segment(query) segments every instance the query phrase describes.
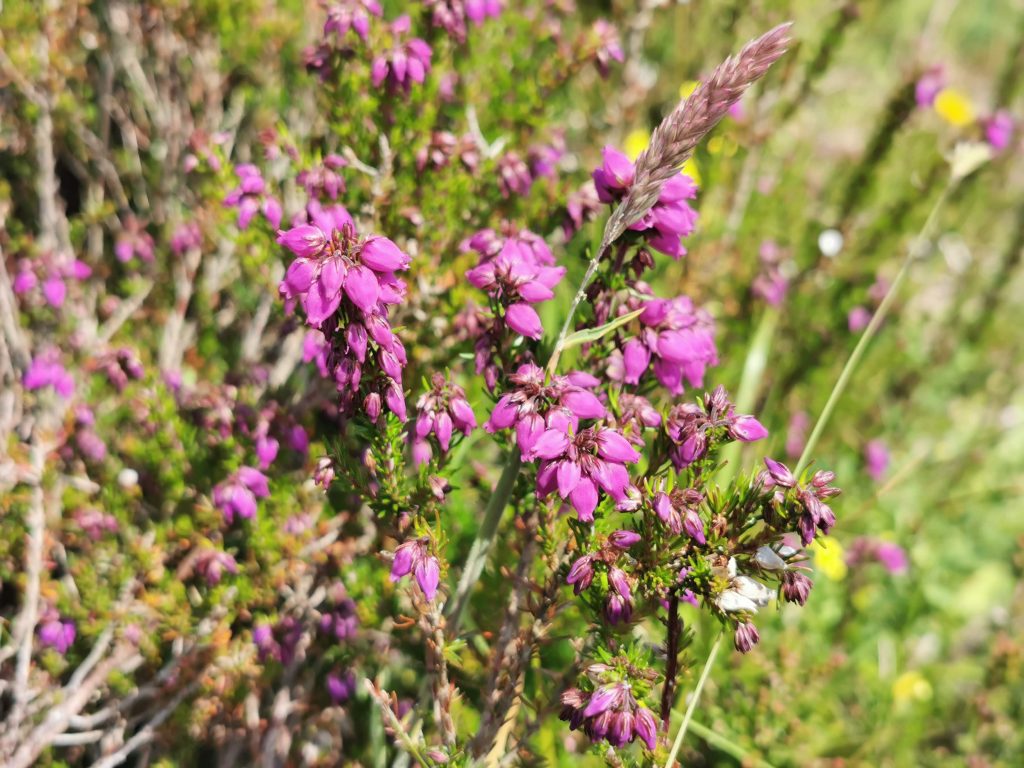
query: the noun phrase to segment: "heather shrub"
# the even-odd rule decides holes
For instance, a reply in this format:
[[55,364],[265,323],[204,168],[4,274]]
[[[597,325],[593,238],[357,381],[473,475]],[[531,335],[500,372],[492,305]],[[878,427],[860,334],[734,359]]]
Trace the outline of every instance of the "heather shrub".
[[4,765],[468,765],[472,764],[1015,765],[1024,750],[1014,727],[1021,713],[1020,356],[1014,306],[1024,245],[1019,134],[1021,13],[1006,6],[1002,26],[977,9],[860,2],[829,10],[798,3],[698,4],[472,0],[8,3],[0,17],[3,126],[0,130],[0,377],[0,754]]

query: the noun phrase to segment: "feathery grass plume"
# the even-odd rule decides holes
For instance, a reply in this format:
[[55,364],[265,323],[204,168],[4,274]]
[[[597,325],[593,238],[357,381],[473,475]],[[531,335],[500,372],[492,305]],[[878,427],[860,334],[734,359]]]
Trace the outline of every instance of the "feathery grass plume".
[[729,108],[740,99],[746,89],[765,74],[771,65],[785,52],[790,41],[789,32],[792,23],[784,23],[745,45],[738,55],[728,58],[662,121],[652,134],[649,147],[640,154],[636,163],[635,180],[629,194],[608,221],[604,238],[604,245],[612,243],[631,225],[642,217],[657,201],[663,184],[677,173],[699,142],[726,114]]

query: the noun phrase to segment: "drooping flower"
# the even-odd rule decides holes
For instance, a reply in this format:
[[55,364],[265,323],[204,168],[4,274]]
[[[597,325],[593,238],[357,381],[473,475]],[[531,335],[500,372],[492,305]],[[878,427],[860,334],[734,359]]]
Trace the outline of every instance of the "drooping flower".
[[760,636],[756,626],[750,621],[739,623],[736,627],[734,635],[734,646],[736,650],[742,653],[747,653],[759,642]]
[[637,335],[626,339],[610,357],[607,370],[609,377],[627,384],[638,384],[649,369],[653,369],[656,380],[673,394],[682,394],[685,382],[694,387],[702,386],[706,369],[718,363],[714,337],[714,323],[707,311],[695,307],[688,297],[680,296],[670,300],[653,298],[639,305],[644,309],[638,319],[640,329]]
[[417,442],[425,441],[428,435],[433,433],[442,451],[448,452],[453,432],[457,431],[467,435],[477,426],[476,418],[462,388],[446,380],[442,374],[435,373],[432,377],[430,390],[422,395],[417,403],[418,414],[414,432],[414,453]]
[[834,472],[823,470],[816,472],[806,486],[801,484],[786,465],[765,457],[766,470],[761,472],[755,482],[761,487],[772,494],[772,503],[781,511],[792,508],[798,516],[797,529],[805,546],[813,541],[817,530],[826,535],[836,523],[835,513],[825,501],[841,493],[840,489],[830,485],[835,478]]
[[[408,267],[410,259],[389,239],[381,236],[357,237],[346,211],[341,228],[332,227],[330,234],[317,223],[301,224],[278,234],[278,241],[297,257],[288,268],[280,287],[281,294],[290,305],[300,304],[305,314],[307,323],[323,332],[324,340],[307,337],[303,357],[316,361],[321,373],[333,379],[342,398],[341,412],[350,415],[358,408],[375,423],[384,404],[402,420],[406,417],[402,372],[407,360],[404,346],[392,331],[388,317],[388,306],[402,302],[406,285],[394,273]],[[328,215],[318,209],[315,214]]]
[[226,207],[237,208],[237,225],[240,230],[247,229],[257,213],[262,213],[271,228],[276,229],[281,225],[282,209],[279,200],[267,192],[267,185],[260,170],[253,164],[245,163],[235,166],[235,171],[240,183],[224,197],[223,203]]
[[433,599],[436,594],[440,575],[440,570],[437,558],[430,553],[427,540],[423,537],[405,542],[396,549],[391,569],[390,580],[395,583],[405,576],[411,573],[423,594],[428,601]]
[[237,562],[231,554],[216,549],[206,549],[199,554],[196,560],[195,567],[196,573],[202,577],[208,586],[217,586],[225,573],[235,574],[239,571]]
[[403,40],[412,25],[408,16],[401,16],[389,25],[394,40],[391,48],[378,54],[373,60],[371,70],[371,79],[374,86],[378,87],[386,82],[391,90],[401,90],[408,93],[413,83],[422,84],[431,67],[432,50],[426,42],[418,38]]
[[543,332],[540,318],[531,305],[554,298],[553,289],[565,275],[566,268],[551,266],[538,262],[534,249],[523,247],[518,239],[508,238],[494,257],[482,256],[480,264],[466,272],[466,277],[471,284],[485,291],[504,307],[504,321],[515,333],[539,340]]
[[118,260],[123,263],[131,261],[136,256],[145,262],[152,262],[154,257],[154,239],[146,230],[144,225],[134,216],[128,216],[122,223],[121,230],[115,242],[114,251]]
[[350,30],[354,31],[364,42],[367,38],[371,16],[381,17],[382,13],[381,5],[376,0],[336,0],[327,7],[327,17],[323,31],[325,38],[335,34],[339,40],[346,36]]
[[588,388],[596,385],[597,381],[579,377],[555,375],[547,382],[544,370],[532,363],[525,363],[509,378],[513,388],[498,400],[484,429],[491,433],[514,427],[518,446],[524,459],[533,460],[536,442],[547,429],[556,429],[563,432],[576,431],[580,420],[605,418],[606,408]]
[[673,444],[669,455],[676,468],[684,468],[706,456],[710,447],[730,441],[753,442],[763,439],[768,433],[756,418],[750,415],[736,414],[724,388],[720,385],[713,392],[705,394],[699,403],[683,403],[672,408],[666,422],[666,431]]
[[327,675],[326,682],[326,688],[331,699],[334,704],[341,704],[350,699],[356,690],[356,679],[354,673],[350,671],[344,673],[332,672]]
[[1002,109],[997,111],[990,117],[984,121],[985,138],[994,151],[1001,152],[1007,149],[1011,143],[1015,127],[1013,118],[1007,110]]
[[37,628],[37,634],[41,645],[51,648],[61,655],[66,654],[75,640],[77,632],[74,621],[61,617],[55,610],[51,609],[44,614]]
[[941,67],[933,67],[922,75],[915,85],[915,99],[918,106],[923,107],[929,107],[933,105],[938,94],[945,86],[945,77]]
[[728,586],[716,596],[714,603],[723,613],[756,614],[760,608],[767,606],[776,593],[760,582],[744,574],[738,574],[736,558],[729,558],[724,575],[727,580]]
[[231,524],[237,516],[244,519],[250,519],[255,516],[257,509],[257,499],[269,497],[268,480],[264,474],[253,467],[243,466],[230,477],[215,487],[213,491],[213,502],[222,512],[227,523]]
[[572,730],[582,729],[593,741],[606,741],[614,747],[622,747],[639,738],[648,750],[655,750],[657,743],[657,722],[652,712],[637,701],[628,682],[619,681],[602,685],[589,695],[577,688],[572,688],[564,692],[561,697],[562,708],[559,718],[568,722]]
[[612,60],[620,63],[624,61],[624,54],[620,41],[618,31],[612,24],[603,19],[599,19],[594,22],[592,29],[592,34],[594,41],[593,55],[595,64],[602,78],[607,78]]
[[677,535],[684,532],[699,545],[706,545],[705,525],[699,513],[699,508],[704,499],[703,495],[694,488],[675,488],[669,494],[662,491],[657,492],[651,501],[651,506],[656,515],[672,534]]
[[430,12],[431,24],[435,27],[444,29],[448,35],[459,43],[465,43],[467,34],[467,21],[479,26],[488,18],[496,18],[502,10],[502,0],[422,0],[423,4]]
[[624,501],[631,484],[625,464],[638,462],[641,456],[622,435],[608,427],[591,427],[569,434],[557,427],[548,429],[539,435],[529,455],[540,460],[537,478],[537,493],[542,498],[556,491],[563,500],[567,500],[576,511],[581,521],[591,522],[602,491],[618,502]]

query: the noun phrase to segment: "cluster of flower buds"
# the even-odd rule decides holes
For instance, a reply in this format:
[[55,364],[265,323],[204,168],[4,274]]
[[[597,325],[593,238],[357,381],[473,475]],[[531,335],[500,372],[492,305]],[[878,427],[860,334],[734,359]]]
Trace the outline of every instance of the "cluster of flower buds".
[[651,506],[657,518],[664,524],[671,534],[678,535],[684,532],[699,545],[706,544],[705,526],[698,509],[705,498],[700,491],[692,488],[675,488],[668,492],[658,491],[651,500]]
[[467,21],[479,26],[488,18],[498,18],[504,6],[502,0],[422,0],[423,4],[430,12],[431,23],[435,27],[444,29],[446,33],[460,44],[466,42],[467,30]]
[[[408,267],[410,260],[390,239],[380,236],[358,238],[352,225],[346,221],[340,229],[334,228],[330,234],[315,224],[300,225],[279,233],[278,241],[297,257],[289,267],[280,288],[282,295],[292,304],[299,302],[305,312],[307,323],[324,333],[323,370],[332,377],[342,395],[341,411],[347,414],[355,410],[360,389],[370,391],[362,401],[362,408],[371,421],[376,422],[382,410],[382,401],[404,422],[406,413],[401,373],[407,359],[404,347],[391,329],[388,319],[388,306],[403,301],[406,286],[394,273]],[[372,373],[372,381],[365,381],[364,370]]]
[[88,265],[77,259],[62,259],[51,253],[40,259],[20,259],[17,264],[17,271],[12,282],[12,289],[16,295],[27,298],[31,296],[37,287],[41,288],[41,295],[46,304],[54,308],[62,307],[67,296],[67,280],[82,282],[91,276],[92,270]]
[[215,549],[204,549],[197,555],[194,567],[196,573],[211,587],[219,584],[225,572],[235,575],[238,571],[238,563],[231,554]]
[[346,188],[345,180],[338,171],[348,165],[348,161],[343,157],[337,154],[332,153],[325,156],[322,163],[300,171],[296,177],[296,181],[305,191],[310,201],[325,198],[331,201],[336,201],[341,193],[345,192]]
[[226,207],[237,208],[237,227],[242,230],[246,230],[257,213],[261,212],[271,228],[276,229],[280,226],[283,213],[281,205],[277,198],[267,193],[267,185],[259,169],[254,165],[246,163],[236,166],[235,171],[240,184],[225,196],[223,203]]
[[60,361],[60,354],[56,348],[48,347],[33,357],[23,375],[22,383],[26,390],[35,390],[52,387],[57,394],[65,399],[71,398],[74,393],[75,383],[73,378]]
[[[568,722],[572,730],[582,729],[592,741],[606,741],[614,747],[623,747],[638,738],[652,752],[657,746],[657,722],[653,713],[636,699],[629,681],[618,681],[601,685],[589,695],[576,687],[564,692],[561,697],[562,708],[560,719]],[[596,667],[608,668],[603,665],[592,665],[590,672]]]
[[591,586],[595,575],[595,566],[603,567],[607,575],[607,592],[605,596],[604,611],[606,620],[612,625],[630,621],[633,607],[630,577],[615,564],[628,549],[641,541],[640,535],[630,530],[618,530],[609,535],[604,545],[598,550],[578,558],[571,567],[566,579],[567,583],[573,586],[574,593],[578,595]]
[[122,223],[121,228],[114,245],[114,252],[117,259],[122,263],[129,263],[135,256],[145,262],[152,262],[154,258],[154,239],[147,231],[144,224],[134,216],[128,215]]
[[202,246],[202,231],[199,224],[195,221],[188,221],[180,224],[176,227],[171,235],[169,243],[172,254],[178,257],[185,255],[188,251],[198,249]]
[[133,350],[126,347],[122,347],[104,354],[99,357],[96,362],[97,369],[103,372],[111,383],[119,392],[123,391],[130,381],[139,381],[145,376],[145,369],[141,361]]
[[475,416],[462,388],[450,382],[442,374],[436,373],[431,378],[431,389],[422,395],[417,402],[418,413],[415,425],[412,452],[417,465],[425,464],[431,458],[431,448],[426,439],[433,432],[442,453],[448,453],[453,433],[457,430],[467,436],[477,425]]
[[594,183],[590,180],[581,185],[579,189],[569,195],[566,201],[566,209],[562,224],[562,232],[566,241],[570,241],[576,233],[580,231],[585,223],[593,220],[601,209],[601,202],[598,197]]
[[369,34],[370,16],[380,17],[383,13],[378,0],[340,0],[327,5],[327,16],[323,31],[325,39],[335,35],[339,41],[343,39],[348,35],[350,30],[354,31],[364,42]]
[[453,157],[457,157],[467,171],[472,173],[476,171],[481,161],[481,155],[479,146],[475,138],[468,133],[459,138],[447,131],[436,131],[431,134],[430,143],[418,151],[416,157],[416,164],[417,170],[422,171],[429,166],[433,168],[443,168],[449,165]]
[[413,83],[422,84],[431,68],[432,49],[424,40],[418,38],[404,39],[412,26],[409,16],[403,15],[390,24],[389,28],[392,36],[392,46],[375,57],[371,66],[371,80],[374,86],[378,87],[386,82],[389,89],[409,92]]
[[344,641],[353,637],[359,629],[359,621],[356,604],[348,594],[341,582],[335,582],[328,591],[330,607],[321,613],[319,623],[320,631],[329,636],[335,641]]
[[97,541],[106,534],[116,532],[119,527],[117,519],[112,515],[93,508],[78,509],[74,514],[74,521],[91,540]]
[[660,413],[647,398],[626,392],[622,392],[618,397],[617,405],[618,415],[613,426],[617,426],[626,438],[637,447],[643,449],[645,442],[642,435],[645,429],[658,428],[662,422],[662,417]]
[[609,22],[603,19],[599,19],[594,22],[591,30],[592,44],[591,50],[594,62],[602,78],[607,78],[613,60],[620,63],[624,62],[624,54],[620,41],[618,30]]
[[411,573],[424,596],[428,601],[433,599],[436,594],[440,576],[439,562],[435,556],[431,554],[429,547],[429,539],[422,537],[402,543],[395,551],[389,580],[396,583],[405,576]]
[[37,627],[37,633],[40,644],[44,647],[51,648],[61,655],[67,654],[77,635],[76,625],[72,620],[62,617],[54,608],[50,607],[43,611]]
[[514,388],[499,399],[484,429],[491,433],[514,427],[518,446],[524,459],[533,460],[536,443],[548,429],[556,429],[565,434],[576,431],[581,419],[603,419],[606,413],[605,406],[589,389],[597,385],[597,380],[581,372],[574,372],[567,375],[555,375],[548,382],[544,370],[532,363],[524,363],[509,379]]
[[[696,227],[697,212],[685,201],[696,198],[697,186],[691,178],[681,173],[667,181],[661,189],[658,200],[648,212],[629,228],[641,234],[652,248],[677,260],[687,253],[681,239],[690,235]],[[603,151],[603,164],[592,173],[598,197],[602,203],[615,204],[627,195],[634,182],[636,166],[623,153],[607,145]]]
[[797,529],[805,546],[814,540],[817,531],[827,535],[836,522],[835,514],[826,501],[842,492],[831,484],[835,477],[834,472],[821,470],[815,473],[808,484],[801,484],[786,465],[765,457],[766,470],[761,472],[756,481],[764,490],[772,492],[771,503],[778,514],[786,518],[789,510],[795,510],[798,515]]
[[515,151],[509,151],[497,160],[497,168],[499,189],[502,197],[507,199],[514,196],[526,197],[532,188],[533,178],[529,165]]
[[237,516],[244,519],[250,519],[255,516],[257,509],[257,499],[269,497],[268,479],[263,473],[252,467],[242,466],[231,477],[214,487],[212,498],[214,505],[221,510],[227,523],[231,524]]
[[539,249],[531,243],[524,244],[519,238],[507,238],[496,255],[478,251],[481,255],[478,265],[465,273],[470,284],[487,292],[502,309],[504,321],[514,332],[529,338],[540,339],[543,333],[540,317],[531,305],[554,298],[553,289],[566,274],[565,268],[551,265],[550,252],[547,248]]
[[761,243],[759,251],[759,259],[761,266],[761,272],[755,277],[751,288],[753,295],[771,306],[779,306],[785,299],[789,286],[789,278],[785,270],[784,251],[778,244],[771,240],[766,240]]
[[[610,379],[627,384],[638,384],[651,367],[657,381],[674,395],[682,394],[684,380],[692,387],[702,387],[706,368],[717,364],[717,352],[714,340],[714,321],[705,310],[695,307],[688,297],[680,296],[673,299],[651,299],[638,304],[644,310],[639,316],[640,332],[610,354],[607,370]],[[630,310],[630,303],[621,308],[624,313]]]
[[720,386],[710,393],[705,393],[700,403],[685,403],[673,407],[666,421],[666,430],[673,443],[670,458],[676,467],[682,469],[705,457],[713,444],[729,441],[754,442],[767,436],[768,432],[754,416],[736,414],[724,388]]

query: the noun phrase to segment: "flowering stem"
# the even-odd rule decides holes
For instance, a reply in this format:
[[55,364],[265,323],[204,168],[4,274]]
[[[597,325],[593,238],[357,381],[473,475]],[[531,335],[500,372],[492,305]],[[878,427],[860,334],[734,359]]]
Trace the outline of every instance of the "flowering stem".
[[868,346],[886,317],[913,263],[926,254],[940,211],[959,181],[959,177],[953,176],[933,206],[921,230],[911,245],[898,273],[843,368],[814,427],[797,464],[794,474],[798,476],[806,467],[820,437],[828,423],[831,416],[865,353]]
[[447,622],[449,634],[453,636],[457,633],[462,614],[468,601],[470,592],[481,574],[494,541],[502,515],[506,507],[521,466],[521,460],[519,448],[514,446],[510,453],[502,474],[487,505],[483,521],[471,548],[465,567],[458,583]]
[[672,768],[682,744],[710,672],[725,635],[722,630],[711,649],[685,712],[683,720],[677,733],[668,758],[665,763],[665,768]]
[[[458,583],[448,618],[448,630],[451,637],[456,634],[471,591],[484,568],[499,525],[521,467],[521,455],[517,446],[510,453],[499,481],[488,503],[480,529],[472,546],[465,567]],[[612,243],[604,243],[591,261],[576,293],[546,367],[547,374],[551,376],[556,372],[561,354],[572,327],[575,312],[586,297],[586,289],[596,273],[600,263],[610,249]]]

